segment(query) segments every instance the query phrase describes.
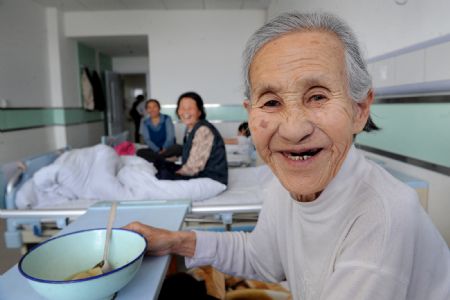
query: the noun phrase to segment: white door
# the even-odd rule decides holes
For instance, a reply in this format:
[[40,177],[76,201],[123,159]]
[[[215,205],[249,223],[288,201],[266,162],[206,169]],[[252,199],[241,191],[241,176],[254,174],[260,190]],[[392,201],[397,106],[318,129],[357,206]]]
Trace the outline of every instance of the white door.
[[107,120],[107,135],[112,135],[120,133],[124,131],[125,124],[124,115],[125,104],[123,90],[123,83],[121,78],[119,74],[110,71],[105,71],[106,105],[107,112],[106,114]]

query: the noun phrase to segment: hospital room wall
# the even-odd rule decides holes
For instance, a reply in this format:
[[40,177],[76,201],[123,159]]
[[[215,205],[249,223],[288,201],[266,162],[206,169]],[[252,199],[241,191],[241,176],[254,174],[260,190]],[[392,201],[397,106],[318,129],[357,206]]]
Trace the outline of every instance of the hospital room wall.
[[144,10],[137,11],[68,12],[64,14],[65,24],[65,33],[67,37],[79,37],[145,35],[148,39],[149,60],[148,65],[149,72],[147,89],[150,97],[154,97],[160,100],[162,104],[173,104],[181,93],[190,90],[194,90],[201,94],[207,103],[238,104],[242,102],[243,96],[243,90],[241,76],[241,54],[249,35],[266,21],[266,10],[206,10],[160,11]]
[[[397,5],[394,0],[382,0],[378,1],[362,0],[351,0],[347,1],[331,0],[277,0],[271,2],[268,12],[269,19],[282,12],[297,9],[303,11],[313,11],[320,10],[335,13],[343,18],[352,26],[361,42],[363,50],[368,58],[372,58],[450,34],[450,21],[446,15],[450,8],[450,2],[443,0],[417,1],[406,1],[406,5]],[[448,215],[450,208],[450,176],[435,172],[384,156],[366,152],[367,155],[375,158],[389,167],[423,180],[429,184],[428,197],[428,212],[450,247],[450,222]]]
[[[0,50],[0,115],[0,163],[6,162],[39,153],[43,153],[65,145],[70,142],[75,147],[93,143],[92,135],[99,132],[99,123],[87,116],[81,108],[81,102],[79,94],[79,80],[77,74],[77,68],[76,45],[74,41],[62,37],[61,16],[56,10],[46,9],[32,1],[20,0],[6,0],[0,2],[0,39],[2,43]],[[74,115],[80,116],[78,121],[72,119]],[[99,142],[99,137],[95,137],[95,141]],[[73,120],[67,124],[68,119]]]
[[0,56],[0,98],[7,101],[7,106],[21,107],[28,106],[43,107],[51,105],[50,100],[49,80],[46,29],[46,12],[41,6],[33,2],[7,0],[0,3],[0,35],[1,39]]

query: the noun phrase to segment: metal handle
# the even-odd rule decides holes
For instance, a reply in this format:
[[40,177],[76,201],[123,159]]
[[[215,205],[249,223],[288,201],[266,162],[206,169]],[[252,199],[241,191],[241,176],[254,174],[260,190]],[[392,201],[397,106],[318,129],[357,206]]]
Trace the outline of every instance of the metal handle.
[[20,161],[16,163],[18,164],[16,172],[14,173],[8,182],[6,188],[6,195],[10,195],[14,190],[14,189],[18,182],[21,175],[25,172],[27,168],[25,164],[22,162]]

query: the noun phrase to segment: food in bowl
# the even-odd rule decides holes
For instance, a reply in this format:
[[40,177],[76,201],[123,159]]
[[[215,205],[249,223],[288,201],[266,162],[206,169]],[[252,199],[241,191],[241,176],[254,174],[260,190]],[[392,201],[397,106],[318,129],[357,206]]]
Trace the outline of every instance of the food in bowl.
[[79,272],[68,277],[66,280],[72,280],[83,279],[99,275],[103,274],[101,267],[97,266],[95,267],[94,267],[85,271]]
[[112,232],[109,256],[109,261],[113,268],[110,272],[80,279],[66,280],[69,276],[91,268],[102,260],[104,247],[106,229],[92,229],[69,233],[53,238],[38,245],[20,259],[19,266],[19,271],[25,277],[36,292],[48,299],[84,299],[88,300],[109,299],[129,282],[138,271],[147,248],[147,243],[144,237],[138,233],[124,229],[113,229]]

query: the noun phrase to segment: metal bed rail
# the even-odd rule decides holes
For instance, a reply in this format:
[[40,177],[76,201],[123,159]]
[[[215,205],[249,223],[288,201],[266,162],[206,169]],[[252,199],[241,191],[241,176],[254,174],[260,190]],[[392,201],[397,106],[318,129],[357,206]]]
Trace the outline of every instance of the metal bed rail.
[[11,218],[43,218],[66,217],[76,217],[80,216],[86,212],[86,209],[45,209],[23,210],[14,210],[0,209],[0,218],[6,219]]
[[215,213],[240,213],[255,212],[259,212],[261,209],[262,205],[260,204],[253,204],[251,205],[223,205],[205,206],[201,206],[195,207],[194,205],[191,209],[191,213],[196,214],[200,214],[204,213],[208,214]]
[[[31,218],[40,218],[63,217],[77,217],[85,213],[88,209],[30,209],[22,210],[16,209],[12,210],[8,209],[0,209],[0,218],[22,218],[26,217]],[[252,205],[223,205],[191,207],[188,214],[196,215],[209,214],[246,213],[252,213],[250,212],[258,213],[261,209],[261,204],[254,204]]]

